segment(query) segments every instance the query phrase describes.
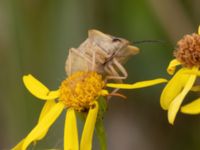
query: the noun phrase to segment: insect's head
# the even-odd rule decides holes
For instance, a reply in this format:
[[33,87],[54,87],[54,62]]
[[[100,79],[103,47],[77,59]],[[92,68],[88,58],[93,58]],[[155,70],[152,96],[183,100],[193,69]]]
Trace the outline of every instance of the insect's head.
[[139,52],[139,48],[136,47],[132,45],[129,44],[131,43],[127,40],[119,37],[112,36],[108,34],[106,34],[94,29],[88,31],[88,36],[90,40],[91,40],[97,45],[106,51],[106,52],[111,53],[117,50],[126,49],[130,52],[134,54],[137,54]]

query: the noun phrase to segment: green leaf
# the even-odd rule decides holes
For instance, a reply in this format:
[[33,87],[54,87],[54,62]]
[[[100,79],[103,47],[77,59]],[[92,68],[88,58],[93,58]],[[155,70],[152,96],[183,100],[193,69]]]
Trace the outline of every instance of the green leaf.
[[104,126],[103,122],[103,118],[105,113],[107,109],[107,103],[104,97],[100,97],[98,100],[99,104],[99,109],[100,107],[98,117],[97,119],[95,129],[96,127],[96,134],[99,142],[100,148],[102,150],[107,150],[107,148],[106,135]]
[[99,111],[98,118],[104,119],[103,118],[104,114],[107,110],[107,102],[105,98],[103,97],[99,97],[98,101],[99,105]]

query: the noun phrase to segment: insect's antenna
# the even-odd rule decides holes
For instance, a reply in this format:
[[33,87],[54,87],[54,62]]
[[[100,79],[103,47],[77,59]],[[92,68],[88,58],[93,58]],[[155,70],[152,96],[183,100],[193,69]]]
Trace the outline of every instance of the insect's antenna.
[[160,40],[140,40],[142,41],[137,41],[131,42],[136,45],[139,44],[152,43],[162,43],[163,44],[167,42]]

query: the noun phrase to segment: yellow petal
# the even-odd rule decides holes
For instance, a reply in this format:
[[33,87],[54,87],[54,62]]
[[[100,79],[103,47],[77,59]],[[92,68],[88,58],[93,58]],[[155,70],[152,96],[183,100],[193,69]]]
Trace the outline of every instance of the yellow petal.
[[158,78],[158,79],[144,81],[133,83],[135,84],[121,84],[109,83],[105,85],[108,87],[114,88],[125,89],[133,89],[142,88],[158,84],[162,83],[167,82],[167,80],[162,78]]
[[188,80],[189,76],[189,75],[182,73],[185,72],[186,68],[183,68],[179,70],[172,78],[167,84],[163,90],[160,98],[160,103],[161,107],[165,110],[167,110],[172,100],[180,93],[182,89],[185,85]]
[[196,79],[196,75],[191,75],[188,80],[184,88],[181,92],[170,104],[168,112],[168,119],[169,123],[173,124],[177,113],[185,97],[192,87]]
[[38,137],[42,137],[40,136],[42,135],[44,131],[48,130],[50,127],[55,121],[59,116],[64,108],[64,104],[62,103],[58,103],[54,105],[48,113],[44,116],[42,118],[39,122],[27,136],[24,141],[22,148],[22,150],[26,150],[26,149],[29,145],[30,144],[34,141],[38,139]]
[[39,81],[31,75],[29,74],[30,75],[23,76],[23,80],[24,84],[31,94],[32,94],[38,98],[44,100],[51,100],[56,99],[59,95],[60,94],[59,90],[53,91],[49,91],[49,89]]
[[[56,104],[55,101],[51,100],[53,101],[46,101],[44,106],[43,107],[41,112],[40,115],[38,122],[38,125],[39,123],[46,114],[50,111],[52,107]],[[44,138],[48,131],[48,129],[44,130],[43,129],[43,133],[41,133],[41,135],[37,137],[36,141],[37,139],[37,141],[42,139],[43,138]]]
[[200,76],[200,71],[199,70],[195,70],[189,69],[191,70],[187,69],[189,70],[185,70],[184,73],[190,75],[195,75]]
[[76,117],[74,109],[68,109],[66,116],[65,123],[64,140],[64,150],[78,150],[79,148],[78,133],[77,126]]
[[40,113],[40,116],[38,122],[50,111],[48,110],[52,110],[50,109],[57,103],[53,100],[51,101],[46,101]]
[[99,109],[98,102],[95,101],[93,105],[90,109],[87,117],[86,120],[83,131],[81,140],[80,149],[81,150],[91,150],[92,148],[92,142],[93,134],[95,126],[97,116],[98,112],[98,107]]
[[101,90],[99,94],[100,95],[105,96],[109,94],[110,93],[106,90]]
[[22,150],[22,146],[24,142],[24,139],[22,140],[13,148],[11,149],[14,150]]
[[200,36],[200,25],[198,28],[198,33]]
[[181,64],[177,59],[173,59],[169,64],[167,70],[168,74],[173,75],[176,69],[176,65],[177,66]]
[[190,103],[185,105],[182,107],[181,108],[181,112],[187,114],[200,114],[200,98],[199,98],[195,100]]

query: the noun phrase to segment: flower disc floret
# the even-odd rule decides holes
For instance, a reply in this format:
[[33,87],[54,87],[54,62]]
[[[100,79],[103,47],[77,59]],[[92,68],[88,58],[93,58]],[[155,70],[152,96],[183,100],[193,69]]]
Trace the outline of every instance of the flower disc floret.
[[93,101],[95,101],[99,94],[103,88],[105,84],[103,80],[102,81],[102,76],[98,74],[95,72],[76,72],[62,82],[60,88],[60,95],[59,100],[63,102],[69,109],[69,107],[73,108],[78,111],[82,111],[86,109],[89,109]]

